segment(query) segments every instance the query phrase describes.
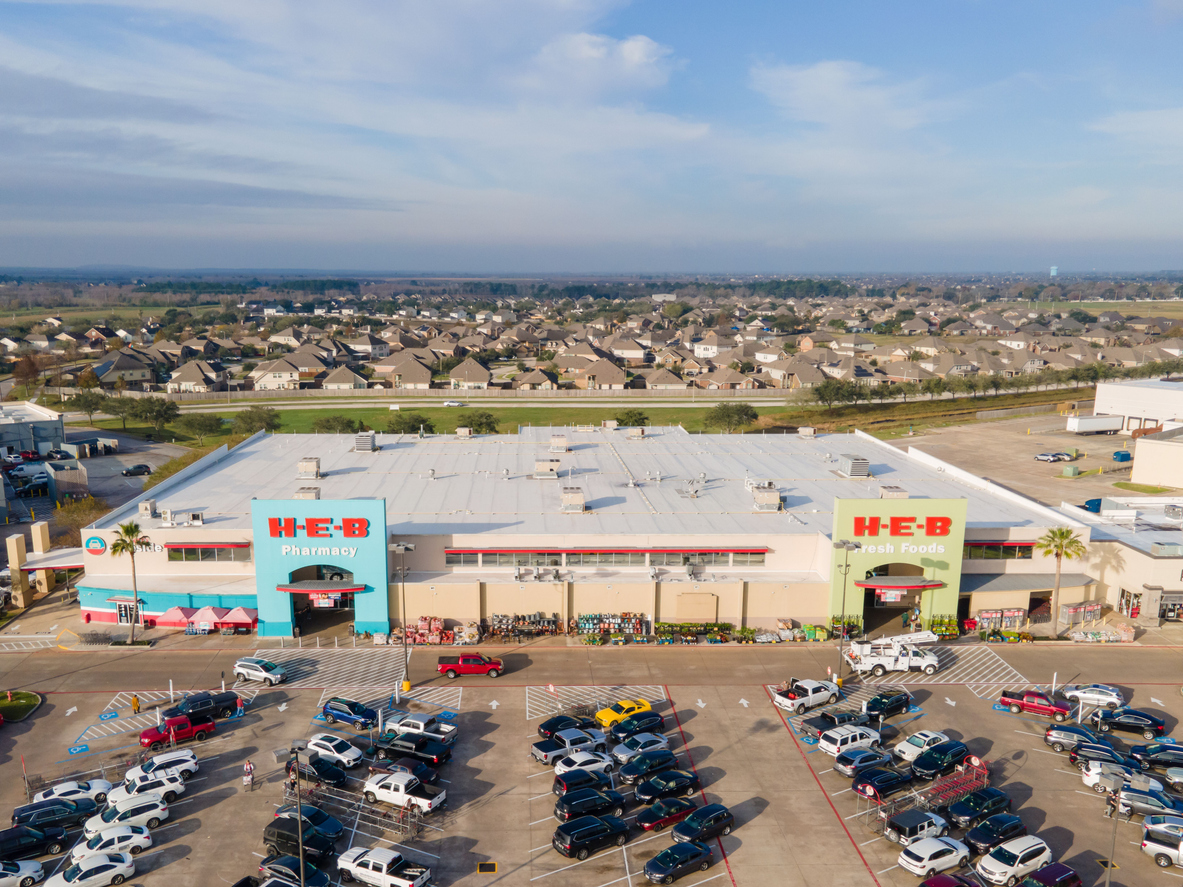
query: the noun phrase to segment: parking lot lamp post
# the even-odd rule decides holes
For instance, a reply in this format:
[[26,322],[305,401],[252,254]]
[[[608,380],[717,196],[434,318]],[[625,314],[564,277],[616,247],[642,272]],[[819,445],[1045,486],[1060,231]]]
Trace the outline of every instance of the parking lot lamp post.
[[299,754],[302,749],[307,749],[307,740],[297,740],[292,743],[290,751],[293,757],[296,777],[295,784],[295,796],[298,845],[299,887],[305,887],[305,851],[303,837],[303,819],[300,786]]
[[404,666],[402,688],[404,692],[409,691],[409,651],[407,643],[407,624],[405,590],[405,554],[415,550],[415,545],[399,542],[391,544],[390,550],[399,555],[400,603],[402,613],[401,628]]
[[841,678],[843,667],[843,649],[846,627],[846,597],[848,578],[851,567],[849,561],[850,552],[862,549],[861,543],[843,539],[833,543],[834,549],[844,551],[844,564],[838,568],[843,574],[843,583],[839,631],[838,664],[835,676]]
[[1111,847],[1108,862],[1105,868],[1105,887],[1110,887],[1111,874],[1116,845],[1117,827],[1120,804],[1113,809],[1112,818],[1112,832]]

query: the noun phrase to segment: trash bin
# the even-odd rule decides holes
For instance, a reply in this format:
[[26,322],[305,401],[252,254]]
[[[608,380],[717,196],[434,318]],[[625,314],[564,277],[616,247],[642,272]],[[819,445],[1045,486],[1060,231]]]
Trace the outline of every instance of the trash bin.
[[1128,450],[1121,450],[1113,452],[1113,461],[1121,463],[1132,462],[1132,453]]

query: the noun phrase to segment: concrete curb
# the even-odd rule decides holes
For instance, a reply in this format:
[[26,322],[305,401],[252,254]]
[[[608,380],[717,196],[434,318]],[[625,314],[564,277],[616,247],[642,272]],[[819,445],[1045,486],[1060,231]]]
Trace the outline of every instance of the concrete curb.
[[20,718],[5,718],[6,723],[20,723],[29,718],[45,703],[45,696],[35,691],[21,691],[33,693],[38,699],[37,704]]

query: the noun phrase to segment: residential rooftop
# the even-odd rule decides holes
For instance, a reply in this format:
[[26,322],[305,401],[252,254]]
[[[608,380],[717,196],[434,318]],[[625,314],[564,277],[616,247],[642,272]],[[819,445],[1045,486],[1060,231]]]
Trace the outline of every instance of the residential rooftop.
[[[634,429],[524,427],[518,435],[455,436],[376,435],[376,451],[356,452],[353,435],[259,434],[230,451],[217,451],[149,492],[159,509],[204,513],[204,526],[212,530],[249,530],[251,499],[290,499],[303,487],[318,487],[322,500],[385,497],[389,532],[406,535],[500,533],[608,535],[649,534],[720,536],[755,534],[831,534],[835,498],[880,498],[883,486],[900,487],[912,498],[968,498],[968,528],[1043,527],[1064,521],[1056,512],[914,450],[908,453],[861,433],[808,437],[796,434],[742,435],[691,434],[677,426],[646,429],[642,439]],[[753,484],[771,482],[782,502],[780,511],[756,511]],[[870,477],[847,477],[839,470],[844,453],[863,457],[869,464]],[[563,513],[564,488],[580,488],[587,511]],[[107,528],[137,513],[135,500],[95,524]],[[537,463],[558,459],[557,478],[535,479]],[[300,477],[299,462],[319,458],[321,478]],[[161,527],[160,518],[137,518],[146,531]]]

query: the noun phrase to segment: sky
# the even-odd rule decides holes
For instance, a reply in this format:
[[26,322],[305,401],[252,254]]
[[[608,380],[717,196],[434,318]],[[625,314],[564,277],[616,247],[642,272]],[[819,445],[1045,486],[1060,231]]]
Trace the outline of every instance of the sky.
[[1153,271],[1183,267],[1183,0],[959,0],[811,3],[794,0],[419,0],[144,0],[73,2],[0,0],[0,265],[29,267],[280,268],[477,273],[709,273],[1030,272]]

